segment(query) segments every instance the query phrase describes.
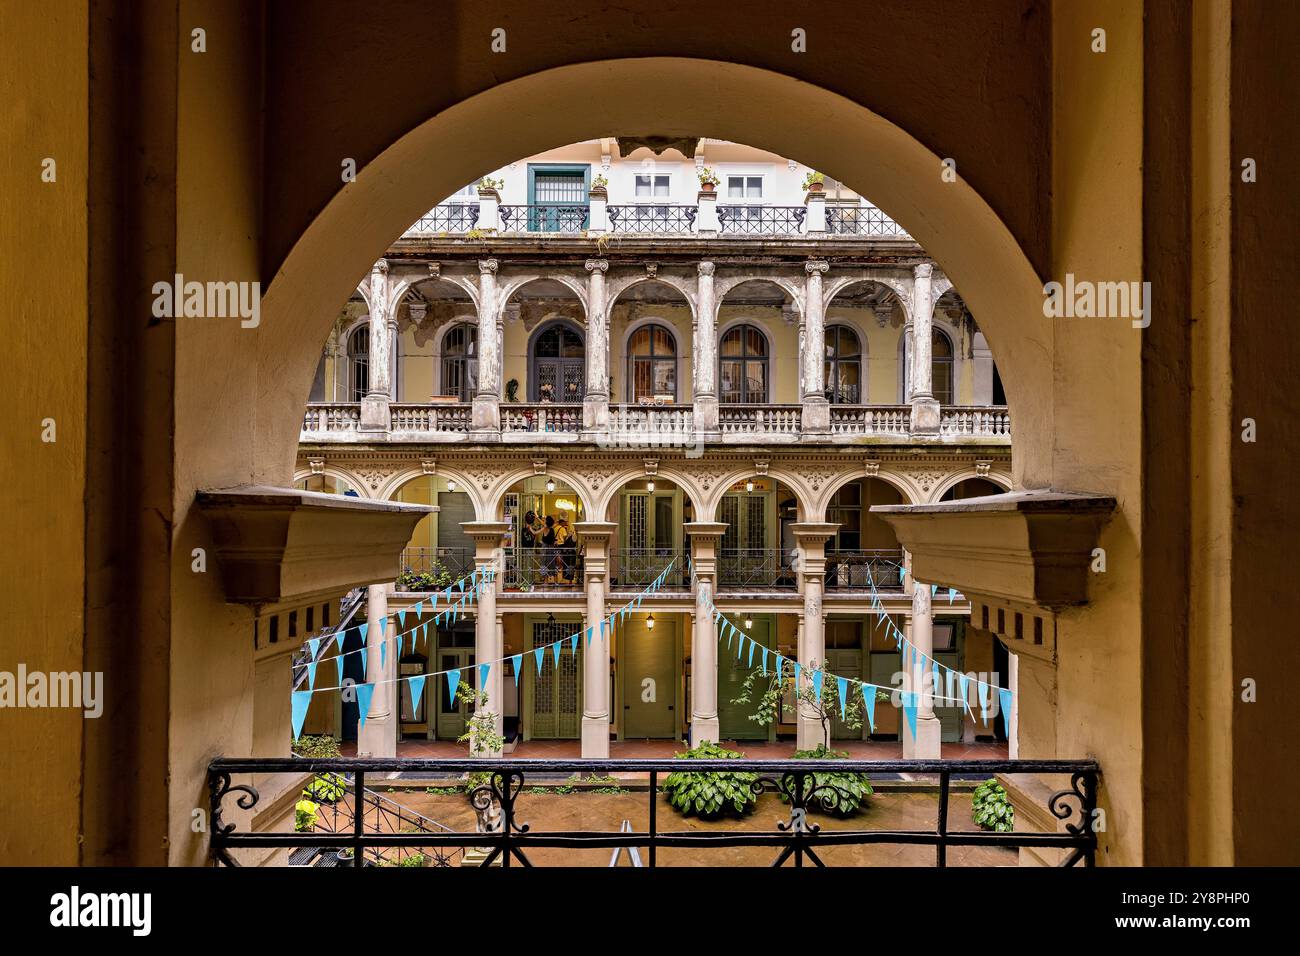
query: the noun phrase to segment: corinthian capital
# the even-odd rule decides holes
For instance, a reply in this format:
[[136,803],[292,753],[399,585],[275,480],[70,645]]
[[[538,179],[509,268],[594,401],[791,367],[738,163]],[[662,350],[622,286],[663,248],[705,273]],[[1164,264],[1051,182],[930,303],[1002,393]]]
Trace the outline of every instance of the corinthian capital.
[[588,259],[585,263],[585,267],[587,271],[592,272],[598,271],[604,274],[608,269],[608,261],[604,259]]
[[481,273],[486,274],[496,274],[498,270],[498,260],[493,258],[479,261],[479,268]]

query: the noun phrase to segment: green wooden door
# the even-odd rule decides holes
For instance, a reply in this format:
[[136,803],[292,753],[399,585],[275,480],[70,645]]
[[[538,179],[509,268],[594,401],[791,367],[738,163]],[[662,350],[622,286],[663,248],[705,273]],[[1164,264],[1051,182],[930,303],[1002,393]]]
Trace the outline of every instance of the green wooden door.
[[[862,665],[862,653],[860,649],[829,649],[826,653],[828,675],[825,681],[834,682],[834,677],[844,677],[853,680],[861,679]],[[836,706],[832,710],[831,733],[832,740],[861,740],[866,728],[852,729],[839,718],[838,696]],[[850,695],[857,695],[857,703],[861,705],[861,695],[858,686],[851,683],[848,686]],[[833,689],[838,695],[838,683]]]
[[[620,505],[622,549],[613,572],[616,583],[624,587],[645,587],[652,583],[675,555],[680,555],[683,546],[682,495],[680,490],[652,492],[624,492]],[[674,564],[667,584],[678,585],[684,576],[684,562],[680,559]]]
[[587,228],[591,167],[587,165],[529,164],[529,231],[576,233]]
[[[524,661],[530,692],[530,721],[525,733],[532,739],[577,739],[580,733],[582,672],[581,667],[582,639],[578,643],[577,651],[571,650],[567,642],[562,644],[558,664],[553,651],[548,645],[570,635],[581,626],[579,622],[541,622],[531,624],[529,658]],[[547,646],[540,674],[531,653],[532,648]]]
[[[718,686],[719,734],[725,740],[766,740],[775,738],[775,728],[764,726],[748,718],[756,709],[755,704],[738,705],[731,702],[743,693],[743,683],[752,670],[761,670],[761,652],[755,648],[752,669],[749,662],[749,641],[744,642],[744,651],[738,657],[737,648],[742,642],[733,638],[730,648],[725,638],[718,643]],[[773,648],[773,621],[766,617],[755,617],[753,626],[746,635],[763,647]],[[769,668],[775,659],[769,657]],[[761,686],[757,690],[761,695]]]
[[665,616],[654,629],[647,628],[643,620],[630,620],[623,625],[620,636],[620,666],[623,677],[624,721],[624,739],[673,739],[677,737],[677,717],[675,709],[677,677],[676,654],[676,623]]
[[[440,673],[429,679],[436,682],[437,700],[436,727],[435,732],[438,739],[455,740],[467,731],[468,703],[456,699],[454,694],[450,692],[445,674]],[[437,655],[437,670],[443,672],[453,669],[461,670],[463,680],[473,684],[473,676],[470,671],[473,652],[467,649],[440,649]]]

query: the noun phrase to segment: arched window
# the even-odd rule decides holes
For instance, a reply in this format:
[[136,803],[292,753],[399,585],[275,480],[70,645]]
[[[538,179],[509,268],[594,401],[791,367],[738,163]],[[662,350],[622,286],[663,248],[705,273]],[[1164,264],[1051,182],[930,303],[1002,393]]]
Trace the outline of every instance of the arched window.
[[565,322],[554,322],[540,330],[533,339],[530,357],[531,367],[531,401],[574,403],[583,401],[585,391],[585,350],[582,336],[576,328]]
[[628,400],[635,403],[657,401],[677,401],[677,358],[675,337],[665,325],[653,324],[640,327],[634,332],[629,342],[628,353]]
[[470,402],[477,387],[477,327],[469,323],[462,323],[449,329],[442,340],[441,395],[457,398],[461,402]]
[[950,405],[954,403],[954,352],[951,340],[942,332],[935,328],[932,335],[932,395],[940,405]]
[[348,362],[348,402],[360,402],[369,390],[369,378],[368,369],[370,332],[368,324],[363,324],[353,331],[348,340],[347,354]]
[[862,390],[862,374],[860,341],[855,331],[847,326],[836,325],[825,328],[825,396],[833,404],[857,404],[861,402]]
[[735,404],[759,404],[768,402],[768,348],[766,338],[756,326],[746,324],[734,327],[723,335],[720,344],[719,400],[724,403]]

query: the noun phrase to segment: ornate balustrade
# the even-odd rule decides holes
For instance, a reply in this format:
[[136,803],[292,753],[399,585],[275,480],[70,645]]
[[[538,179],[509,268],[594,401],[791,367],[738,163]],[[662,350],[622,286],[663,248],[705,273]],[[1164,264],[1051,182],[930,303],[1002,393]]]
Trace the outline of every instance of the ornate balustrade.
[[699,208],[693,205],[610,205],[607,210],[611,232],[631,234],[678,235],[692,233]]
[[856,236],[907,239],[911,237],[901,226],[876,207],[855,205],[834,206],[829,204],[826,209],[827,231],[834,235],[851,235]]
[[502,232],[552,233],[569,234],[579,233],[588,227],[589,207],[582,204],[562,205],[528,204],[524,205],[503,205],[498,208]]
[[437,206],[419,219],[406,233],[417,235],[460,234],[466,233],[475,228],[480,212],[479,203],[452,203]]
[[946,436],[973,437],[1010,438],[1011,432],[1009,413],[1005,406],[946,406],[941,410],[940,433]]
[[795,439],[800,435],[802,408],[796,404],[783,405],[765,404],[736,404],[724,403],[719,406],[719,428],[724,440],[731,436],[760,437],[770,440]]
[[804,206],[783,207],[771,206],[719,205],[717,212],[721,232],[728,234],[767,235],[797,235],[803,233],[807,210]]
[[[389,432],[361,432],[359,403],[311,403],[305,408],[301,442],[393,441],[400,442],[473,440],[471,403],[428,403],[394,403],[390,405],[391,425]],[[693,406],[689,403],[659,404],[610,404],[608,438],[613,442],[651,445],[695,443],[696,429]],[[802,407],[797,404],[722,404],[718,409],[719,430],[723,443],[758,442],[783,443],[802,441]],[[911,441],[911,411],[908,405],[830,405],[830,434],[818,439],[832,443],[867,438]],[[535,441],[547,441],[549,434],[564,442],[583,432],[583,406],[578,403],[504,403],[499,406],[502,433]],[[949,441],[976,440],[1009,443],[1012,432],[1006,406],[943,406],[938,437]]]
[[582,431],[583,417],[583,405],[575,403],[534,403],[522,404],[517,403],[501,405],[501,423],[503,432],[576,433]]

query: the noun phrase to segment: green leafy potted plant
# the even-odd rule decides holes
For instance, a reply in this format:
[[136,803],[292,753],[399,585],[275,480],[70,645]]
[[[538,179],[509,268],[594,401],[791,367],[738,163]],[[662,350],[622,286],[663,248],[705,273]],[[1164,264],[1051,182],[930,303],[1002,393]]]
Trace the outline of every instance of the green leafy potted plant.
[[714,192],[716,188],[720,183],[720,179],[710,167],[702,167],[697,173],[701,189],[706,192]]
[[503,188],[504,183],[502,179],[495,179],[489,176],[484,176],[478,184],[477,188],[480,195],[487,193],[499,193],[499,190]]
[[813,171],[809,171],[806,175],[803,181],[803,188],[806,192],[815,193],[820,193],[824,191],[824,183],[825,177],[823,173]]
[[[703,772],[683,770],[671,772],[664,782],[663,789],[673,807],[684,815],[712,819],[727,813],[742,815],[753,809],[757,796],[753,788],[758,779],[757,773],[739,772]],[[685,752],[674,754],[677,759],[734,759],[745,757],[743,753],[725,749],[714,743],[706,741]]]
[[[873,792],[868,774],[852,772],[826,772],[818,771],[805,778],[804,795],[807,799],[807,808],[811,810],[821,810],[836,816],[845,817],[855,812]],[[820,743],[816,748],[796,751],[793,755],[795,759],[825,760],[849,758],[847,752],[834,750]],[[788,802],[789,797],[782,792],[781,799]]]
[[982,829],[998,832],[1011,832],[1014,828],[1014,809],[1005,790],[993,777],[976,787],[972,797],[972,818],[974,823]]
[[590,198],[607,198],[608,194],[608,178],[602,174],[599,174],[593,178],[589,191]]
[[308,832],[315,828],[317,821],[318,804],[304,797],[295,804],[295,832]]

